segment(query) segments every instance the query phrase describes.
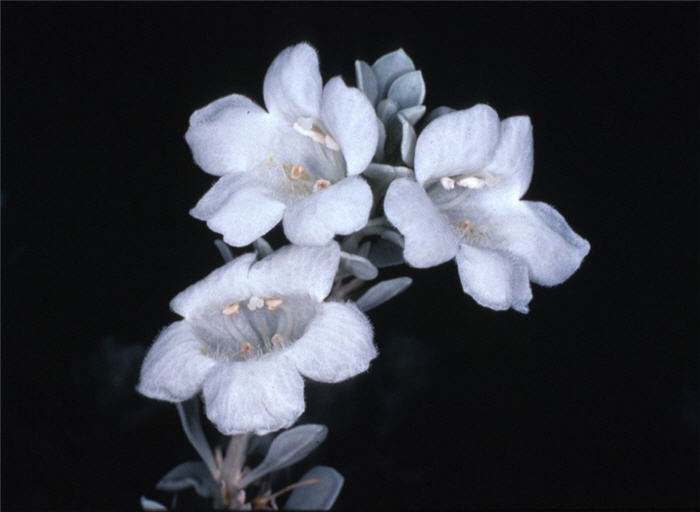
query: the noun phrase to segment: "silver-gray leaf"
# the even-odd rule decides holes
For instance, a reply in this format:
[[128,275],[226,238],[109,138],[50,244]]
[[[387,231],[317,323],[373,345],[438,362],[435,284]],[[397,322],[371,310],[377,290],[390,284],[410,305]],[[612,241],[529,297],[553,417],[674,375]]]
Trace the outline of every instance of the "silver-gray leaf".
[[253,242],[253,246],[258,255],[259,259],[267,256],[273,252],[273,250],[269,243],[268,243],[262,236]]
[[444,115],[456,111],[453,108],[445,106],[441,106],[436,108],[429,112],[424,121],[424,125],[428,124],[435,119]]
[[343,263],[354,276],[363,280],[372,280],[376,278],[378,274],[378,269],[366,258],[356,254],[341,252],[341,258]]
[[383,122],[377,117],[378,135],[377,147],[375,152],[374,159],[377,160],[384,160],[384,148],[386,140],[386,129]]
[[413,281],[407,277],[401,277],[380,282],[373,286],[358,299],[356,303],[358,308],[365,312],[370,310],[378,306],[391,299],[402,292],[410,286]]
[[372,245],[368,258],[377,268],[384,268],[399,265],[404,263],[403,252],[403,248],[390,241],[383,239],[377,239]]
[[368,98],[373,105],[375,106],[378,99],[378,83],[374,72],[369,64],[361,60],[357,60],[355,63],[356,78],[358,87]]
[[342,488],[344,481],[343,476],[333,468],[326,466],[316,466],[302,476],[301,482],[312,479],[319,479],[318,483],[297,488],[292,492],[284,506],[284,510],[330,510],[337,498]]
[[422,104],[424,100],[426,91],[425,83],[421,71],[411,71],[400,76],[392,83],[388,91],[387,96],[398,104],[400,109],[402,109]]
[[216,498],[220,493],[219,488],[205,464],[200,461],[188,461],[180,464],[167,473],[156,485],[157,490],[169,492],[178,492],[192,487],[200,496],[207,498]]
[[241,487],[245,487],[256,480],[272,472],[292,465],[305,457],[326,439],[327,429],[324,425],[314,424],[306,424],[288,430],[278,435],[271,444],[270,448],[263,461],[243,477],[241,481]]
[[386,125],[391,118],[395,115],[398,110],[398,105],[393,100],[386,98],[388,99],[381,100],[377,106],[377,115],[382,122]]
[[415,125],[426,112],[426,107],[423,105],[417,105],[415,106],[406,108],[399,111],[398,114],[403,115],[410,124],[415,126]]
[[379,97],[380,99],[385,97],[390,86],[395,79],[409,71],[415,70],[415,65],[402,48],[378,58],[372,66],[374,72],[377,79]]
[[199,398],[196,394],[193,398],[176,404],[180,419],[187,438],[200,456],[213,475],[216,470],[216,467],[210,446],[203,431],[201,423]]
[[416,142],[416,133],[413,127],[402,114],[398,114],[398,118],[401,124],[402,132],[400,148],[401,158],[408,166],[412,167],[414,162],[414,158]]
[[142,510],[150,512],[153,511],[167,511],[167,507],[158,502],[149,499],[141,495],[140,503]]

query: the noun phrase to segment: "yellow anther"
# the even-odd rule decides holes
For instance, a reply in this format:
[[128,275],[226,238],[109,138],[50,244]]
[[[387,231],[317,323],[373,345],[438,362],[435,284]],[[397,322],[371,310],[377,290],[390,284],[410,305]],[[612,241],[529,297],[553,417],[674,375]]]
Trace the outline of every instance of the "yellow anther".
[[290,171],[290,177],[293,179],[300,179],[304,171],[304,169],[301,165],[297,164],[293,165]]
[[330,184],[331,183],[327,180],[323,179],[319,179],[314,183],[313,190],[314,192],[327,188]]
[[266,299],[265,302],[266,307],[271,311],[273,311],[283,303],[283,299],[279,298],[273,298],[271,299]]
[[243,356],[244,357],[248,357],[252,348],[251,344],[247,342],[245,342],[241,344],[241,347],[240,352]]
[[240,304],[237,302],[229,305],[225,307],[221,312],[225,315],[231,315],[236,314],[238,313],[240,308]]

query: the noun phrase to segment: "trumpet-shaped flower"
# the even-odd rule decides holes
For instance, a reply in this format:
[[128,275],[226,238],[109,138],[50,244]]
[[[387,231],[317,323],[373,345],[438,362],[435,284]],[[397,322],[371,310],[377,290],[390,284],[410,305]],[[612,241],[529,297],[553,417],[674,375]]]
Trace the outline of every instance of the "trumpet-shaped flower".
[[530,184],[533,167],[532,127],[528,116],[513,117],[500,121],[495,111],[486,105],[477,105],[469,109],[446,114],[432,121],[417,138],[415,153],[415,181],[403,178],[394,181],[387,192],[384,206],[387,217],[405,236],[404,257],[410,265],[421,268],[432,267],[455,257],[464,291],[482,305],[497,310],[512,308],[526,313],[531,296],[530,281],[549,287],[565,281],[578,267],[590,248],[589,243],[573,232],[564,219],[555,209],[545,203],[520,200]]
[[367,221],[372,202],[371,189],[359,175],[369,164],[375,152],[378,136],[377,118],[372,105],[365,95],[356,88],[347,87],[340,77],[332,78],[323,88],[316,51],[306,43],[283,50],[271,64],[264,79],[263,94],[267,111],[246,97],[234,94],[215,101],[192,115],[186,137],[196,162],[205,172],[222,177],[203,197],[191,212],[194,217],[205,221],[211,229],[223,235],[225,241],[234,246],[247,245],[266,233],[282,219],[286,236],[292,243],[303,245],[324,245],[337,234],[349,234],[362,228]]
[[291,426],[305,409],[302,376],[321,382],[338,382],[365,371],[376,354],[370,322],[352,303],[326,302],[339,263],[340,251],[335,242],[321,247],[288,246],[255,263],[255,254],[243,255],[226,264],[176,296],[170,307],[184,319],[170,325],[160,333],[144,360],[138,391],[149,397],[172,402],[183,401],[202,391],[208,418],[225,434],[252,433],[262,434]]

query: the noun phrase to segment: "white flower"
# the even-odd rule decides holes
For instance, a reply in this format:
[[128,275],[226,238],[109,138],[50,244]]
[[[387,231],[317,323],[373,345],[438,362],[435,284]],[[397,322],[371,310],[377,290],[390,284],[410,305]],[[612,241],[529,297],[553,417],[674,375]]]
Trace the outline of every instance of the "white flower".
[[290,426],[304,410],[303,376],[322,382],[338,382],[365,371],[376,354],[370,322],[352,303],[322,302],[329,292],[339,263],[340,251],[336,242],[322,247],[288,246],[255,263],[255,254],[241,255],[177,295],[171,302],[171,308],[185,319],[170,325],[160,333],[144,360],[138,391],[149,397],[174,402],[186,400],[202,390],[208,418],[225,434],[253,432],[262,434]]
[[528,117],[511,117],[500,122],[496,111],[485,105],[477,105],[469,109],[446,114],[432,121],[422,132],[417,140],[415,154],[415,174],[417,182],[405,178],[395,180],[387,192],[384,205],[386,215],[405,237],[404,257],[411,266],[427,268],[456,257],[462,288],[481,305],[498,310],[511,308],[527,313],[531,294],[529,281],[546,286],[553,286],[566,280],[578,267],[590,248],[589,243],[573,232],[561,215],[546,203],[519,200],[530,184],[533,166],[532,126]]
[[205,172],[222,177],[190,212],[195,217],[206,222],[211,229],[223,235],[225,241],[234,246],[248,245],[271,229],[282,219],[286,237],[297,245],[324,245],[336,234],[349,234],[362,228],[367,221],[372,202],[370,187],[358,176],[370,162],[377,146],[378,122],[372,105],[364,94],[355,88],[347,87],[340,77],[332,78],[323,88],[315,49],[305,43],[283,50],[271,64],[264,79],[263,90],[266,111],[246,97],[234,94],[215,101],[192,114],[186,138],[196,162]]

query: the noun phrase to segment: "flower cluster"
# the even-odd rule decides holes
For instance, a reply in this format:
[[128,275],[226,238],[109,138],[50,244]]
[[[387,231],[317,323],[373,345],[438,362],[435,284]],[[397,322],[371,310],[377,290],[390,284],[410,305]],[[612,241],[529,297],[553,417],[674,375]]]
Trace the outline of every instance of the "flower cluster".
[[[339,382],[366,370],[376,353],[370,324],[363,312],[397,295],[411,283],[408,278],[391,279],[361,290],[384,267],[404,263],[425,269],[455,258],[463,291],[484,307],[499,310],[512,309],[525,313],[532,297],[530,282],[552,287],[575,273],[590,248],[555,209],[544,203],[522,200],[533,173],[533,142],[531,121],[526,115],[501,119],[491,106],[477,105],[462,111],[440,106],[426,115],[424,77],[402,49],[380,57],[374,64],[356,61],[357,89],[335,76],[323,85],[316,50],[304,43],[283,50],[270,65],[263,82],[264,107],[237,93],[212,102],[192,115],[186,137],[196,162],[205,172],[220,177],[190,212],[235,248],[253,244],[257,252],[240,255],[172,299],[171,308],[183,318],[162,330],[143,363],[139,391],[149,397],[178,403],[202,393],[208,418],[225,434],[265,433],[291,426],[304,410],[303,377],[323,382]],[[280,223],[291,244],[274,251],[262,237]]]

